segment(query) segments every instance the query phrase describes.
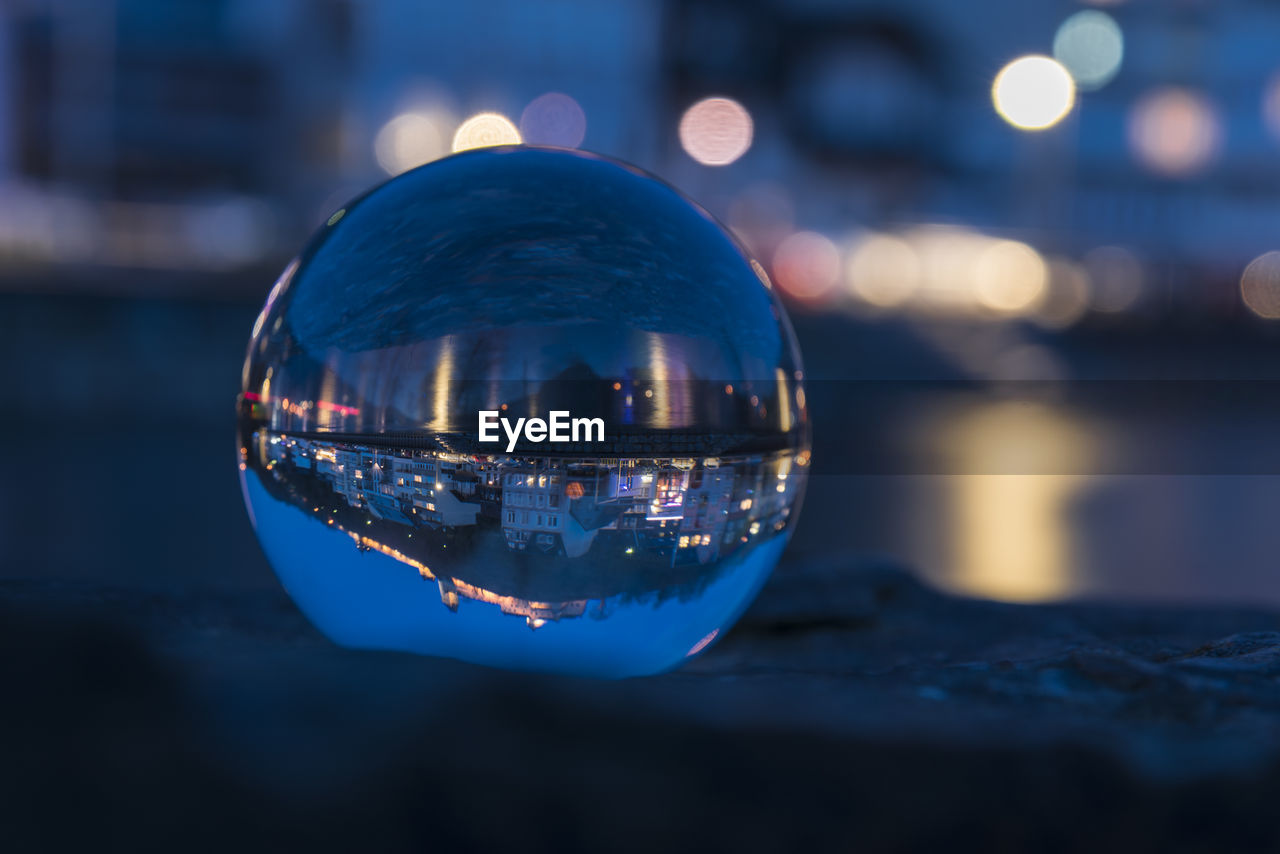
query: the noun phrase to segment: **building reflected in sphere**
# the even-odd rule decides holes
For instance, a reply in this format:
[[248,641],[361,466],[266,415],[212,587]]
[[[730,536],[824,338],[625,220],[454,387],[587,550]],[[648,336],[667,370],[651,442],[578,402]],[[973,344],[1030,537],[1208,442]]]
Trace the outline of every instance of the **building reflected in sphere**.
[[[240,402],[240,466],[246,498],[261,544],[289,593],[319,628],[340,644],[450,656],[492,665],[608,676],[634,675],[668,670],[723,635],[766,580],[792,530],[808,470],[808,427],[797,347],[780,304],[742,251],[713,219],[668,187],[622,164],[575,152],[506,146],[469,152],[405,173],[344,207],[330,219],[272,290],[251,339]],[[514,424],[559,413],[603,423],[599,435],[541,436],[531,429],[486,443],[478,425],[482,411]]]

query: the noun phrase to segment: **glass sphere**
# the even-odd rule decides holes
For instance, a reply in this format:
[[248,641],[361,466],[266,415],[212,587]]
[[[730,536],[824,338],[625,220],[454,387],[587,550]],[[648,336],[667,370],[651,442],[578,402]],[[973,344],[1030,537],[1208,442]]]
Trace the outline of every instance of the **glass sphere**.
[[292,598],[319,629],[341,645],[442,655],[496,666],[618,677],[666,671],[703,650],[738,618],[775,566],[795,523],[810,455],[800,356],[789,323],[765,273],[711,217],[668,186],[632,167],[581,152],[513,146],[465,152],[400,175],[335,212],[276,283],[252,331],[238,403],[239,467],[248,509],[263,550]]

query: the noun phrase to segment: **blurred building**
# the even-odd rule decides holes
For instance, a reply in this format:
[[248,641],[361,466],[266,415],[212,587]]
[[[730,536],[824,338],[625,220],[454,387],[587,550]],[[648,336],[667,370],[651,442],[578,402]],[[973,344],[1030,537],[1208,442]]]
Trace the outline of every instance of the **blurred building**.
[[[768,266],[786,236],[802,229],[823,235],[848,254],[850,233],[950,222],[1075,261],[1101,246],[1124,246],[1173,297],[1198,306],[1225,283],[1233,298],[1242,265],[1274,245],[1280,212],[1271,189],[1280,182],[1280,87],[1273,47],[1280,34],[1280,6],[1261,0],[1025,4],[1007,0],[962,5],[934,0],[664,0],[432,3],[409,0],[208,0],[184,4],[147,0],[16,0],[0,12],[0,62],[10,83],[0,95],[0,176],[7,190],[0,212],[0,262],[232,270],[259,263],[274,265],[335,207],[381,177],[449,152],[459,122],[482,111],[505,115],[515,133],[538,96],[561,92],[585,124],[571,143],[628,160],[670,179],[735,227]],[[992,109],[991,83],[1004,64],[1023,54],[1052,54],[1064,20],[1089,10],[1107,16],[1122,38],[1122,54],[1104,80],[1083,81],[1076,105],[1056,127],[1031,133],[1009,126]],[[686,108],[711,94],[731,98],[747,110],[750,137],[728,165],[708,166],[690,157],[676,129]]]
[[[0,149],[0,177],[13,189],[0,230],[0,241],[22,260],[131,267],[223,269],[274,258],[276,235],[296,230],[296,214],[325,193],[342,165],[341,128],[344,82],[350,71],[353,23],[346,0],[262,3],[231,0],[173,4],[162,0],[21,0],[7,6],[0,23],[0,58],[10,85],[0,106],[4,140]],[[57,232],[75,231],[74,240]]]

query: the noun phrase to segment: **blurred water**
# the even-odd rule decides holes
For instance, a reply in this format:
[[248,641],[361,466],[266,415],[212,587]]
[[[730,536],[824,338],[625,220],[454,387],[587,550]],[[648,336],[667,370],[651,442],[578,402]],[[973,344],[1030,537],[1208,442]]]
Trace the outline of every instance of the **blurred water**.
[[[876,552],[905,561],[936,586],[963,594],[1013,601],[1049,601],[1074,597],[1181,602],[1280,603],[1280,531],[1273,518],[1280,495],[1280,476],[1273,470],[1248,473],[1106,471],[1098,459],[1079,459],[1080,455],[1123,448],[1148,438],[1138,423],[1089,424],[1068,408],[1019,411],[1009,404],[980,403],[959,417],[986,423],[980,436],[968,436],[953,422],[923,416],[915,428],[935,432],[962,456],[959,468],[943,473],[817,475],[810,482],[806,516],[799,527],[796,549],[821,553]],[[1062,470],[998,471],[975,467],[984,452],[1048,436],[1037,463],[1064,463]],[[1201,433],[1208,419],[1191,418],[1165,427],[1163,439],[1180,433],[1190,452],[1219,441]]]

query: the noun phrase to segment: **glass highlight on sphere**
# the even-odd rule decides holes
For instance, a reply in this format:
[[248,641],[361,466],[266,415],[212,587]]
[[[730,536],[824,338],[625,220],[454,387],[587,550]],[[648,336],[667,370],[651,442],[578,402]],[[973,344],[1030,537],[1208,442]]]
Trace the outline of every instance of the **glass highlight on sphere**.
[[239,468],[248,508],[264,552],[298,605],[327,636],[344,645],[447,656],[495,666],[617,677],[663,672],[706,648],[735,622],[776,565],[796,519],[810,456],[799,351],[782,307],[749,258],[711,217],[667,186],[628,166],[576,151],[504,146],[465,152],[402,174],[337,211],[275,284],[253,329],[238,402]]

